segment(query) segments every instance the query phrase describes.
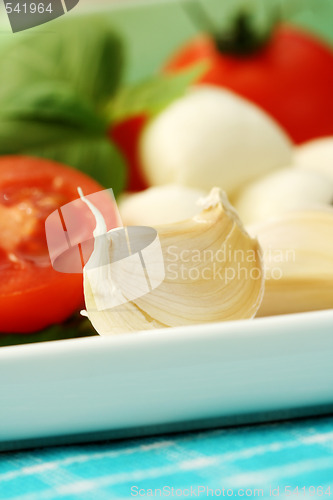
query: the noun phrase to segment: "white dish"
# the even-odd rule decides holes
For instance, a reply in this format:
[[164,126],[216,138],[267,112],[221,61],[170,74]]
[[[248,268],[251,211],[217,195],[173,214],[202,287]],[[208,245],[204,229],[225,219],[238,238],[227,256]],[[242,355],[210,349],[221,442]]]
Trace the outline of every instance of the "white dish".
[[0,449],[29,446],[46,442],[56,442],[138,435],[184,429],[271,419],[330,411],[333,407],[333,310],[318,312],[225,323],[160,330],[105,338],[96,337],[0,348]]

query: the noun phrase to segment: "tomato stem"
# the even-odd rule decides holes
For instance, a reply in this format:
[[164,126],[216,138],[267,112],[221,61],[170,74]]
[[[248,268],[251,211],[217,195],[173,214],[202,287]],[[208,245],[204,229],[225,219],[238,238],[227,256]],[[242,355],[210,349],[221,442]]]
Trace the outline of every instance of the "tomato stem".
[[251,55],[255,53],[265,46],[270,40],[272,32],[280,17],[277,12],[270,14],[270,21],[268,27],[265,31],[260,33],[255,27],[253,22],[251,13],[244,10],[238,12],[234,19],[230,24],[230,29],[223,33],[219,33],[211,18],[198,0],[187,0],[179,2],[187,16],[199,30],[204,31],[210,34],[214,40],[217,50],[222,53],[241,57]]
[[271,23],[268,29],[263,33],[259,33],[254,27],[251,21],[251,17],[248,13],[243,11],[238,13],[229,31],[214,37],[216,46],[219,52],[236,56],[246,56],[251,55],[259,51],[267,44],[271,37],[272,29],[275,24],[275,21]]
[[193,23],[195,27],[208,33],[212,34],[216,32],[216,28],[207,11],[203,7],[197,0],[181,0],[180,5],[189,20]]

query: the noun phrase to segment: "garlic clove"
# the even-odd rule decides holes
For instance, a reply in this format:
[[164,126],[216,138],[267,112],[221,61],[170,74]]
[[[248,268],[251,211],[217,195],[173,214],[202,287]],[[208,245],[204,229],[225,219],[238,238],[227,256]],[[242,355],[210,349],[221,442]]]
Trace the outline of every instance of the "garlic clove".
[[[163,257],[165,276],[161,284],[148,293],[113,308],[103,309],[97,307],[96,297],[100,300],[109,294],[122,292],[127,284],[133,284],[141,271],[140,266],[123,266],[121,275],[116,276],[105,269],[103,277],[97,269],[98,279],[92,282],[85,267],[84,272],[84,286],[87,314],[98,333],[105,335],[167,327],[250,318],[256,314],[262,300],[264,285],[260,249],[257,242],[246,233],[233,209],[219,189],[214,189],[207,199],[203,201],[204,209],[193,218],[173,224],[159,225],[156,229]],[[156,254],[152,253],[146,263],[146,270],[158,272],[158,262],[154,260]],[[112,252],[116,247],[110,231],[107,251]],[[107,237],[103,241],[107,245]]]
[[333,209],[329,207],[322,210],[313,210],[294,212],[282,215],[273,221],[248,227],[249,233],[258,237],[263,252],[266,280],[264,297],[257,316],[263,316],[301,312],[333,308]]
[[275,169],[291,163],[292,157],[292,145],[286,134],[270,116],[249,101],[227,90],[207,85],[201,85],[191,89],[185,96],[175,101],[165,110],[149,122],[144,131],[141,141],[141,161],[146,178],[153,185],[176,183],[208,191],[214,186],[222,186],[229,196],[233,195],[239,188],[257,177]]
[[318,172],[327,175],[333,180],[333,137],[323,137],[325,138],[315,139],[294,148],[294,162],[296,166]]
[[119,200],[119,209],[124,225],[145,225],[168,224],[187,219],[194,216],[198,211],[198,207],[197,203],[198,199],[205,196],[205,192],[200,190],[173,184],[168,185],[151,187],[141,192],[129,195]]
[[289,211],[310,208],[318,206],[330,205],[333,201],[333,180],[321,173],[291,167],[279,170],[268,175],[246,186],[233,201],[235,207],[244,223],[245,224],[251,224],[267,220]]

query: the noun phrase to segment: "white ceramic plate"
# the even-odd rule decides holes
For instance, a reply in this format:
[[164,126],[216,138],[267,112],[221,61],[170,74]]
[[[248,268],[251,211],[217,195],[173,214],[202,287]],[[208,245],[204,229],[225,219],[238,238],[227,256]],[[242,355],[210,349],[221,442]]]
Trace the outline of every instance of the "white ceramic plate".
[[49,442],[56,442],[126,436],[263,420],[330,411],[333,407],[333,310],[328,311],[154,331],[105,338],[96,337],[0,348],[0,439],[2,449],[27,446]]

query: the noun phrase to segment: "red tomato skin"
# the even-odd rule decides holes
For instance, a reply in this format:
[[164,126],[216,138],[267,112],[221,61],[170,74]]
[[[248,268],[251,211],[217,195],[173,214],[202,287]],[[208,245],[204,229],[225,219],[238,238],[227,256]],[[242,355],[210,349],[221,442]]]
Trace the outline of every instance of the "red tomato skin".
[[23,293],[19,292],[0,296],[0,316],[1,314],[0,327],[2,333],[15,333],[26,334],[36,332],[53,324],[60,323],[66,320],[77,310],[84,307],[83,290],[83,279],[82,275],[76,274],[62,274],[50,269],[44,284],[26,289]]
[[[0,269],[0,333],[28,333],[35,332],[55,323],[60,323],[65,320],[77,310],[84,306],[83,285],[83,274],[67,274],[58,272],[53,269],[50,262],[49,266],[43,267],[28,265],[24,271],[20,272],[20,265],[13,269]],[[19,186],[34,185],[42,187],[44,182],[57,178],[63,179],[66,203],[78,198],[77,186],[80,186],[86,195],[105,189],[88,176],[72,168],[44,159],[29,157],[8,156],[0,158],[0,190],[6,186],[17,182]]]
[[142,131],[147,120],[146,115],[136,115],[116,124],[110,128],[109,134],[110,138],[114,141],[126,159],[128,168],[128,182],[126,187],[127,191],[134,192],[146,189],[148,185],[144,177],[140,161],[139,146],[139,142]]
[[190,42],[173,56],[165,68],[166,72],[175,72],[199,61],[206,60],[210,63],[207,72],[200,78],[199,82],[225,87],[252,101],[265,110],[285,129],[295,143],[301,143],[319,137],[333,135],[333,101],[332,97],[333,79],[333,51],[321,41],[311,35],[291,26],[281,25],[275,31],[269,43],[254,55],[243,57],[222,54],[216,49],[214,41],[209,36],[202,36]]

